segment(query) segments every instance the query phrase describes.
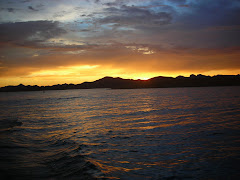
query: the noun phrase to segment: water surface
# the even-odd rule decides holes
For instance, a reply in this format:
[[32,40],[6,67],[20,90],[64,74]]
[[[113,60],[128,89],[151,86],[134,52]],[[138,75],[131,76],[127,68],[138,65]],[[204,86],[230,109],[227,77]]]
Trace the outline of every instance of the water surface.
[[240,93],[240,87],[201,87],[199,88],[180,88],[146,89],[114,90],[105,89],[23,92],[0,93],[0,121],[1,133],[0,143],[1,172],[10,178],[35,179],[57,179],[61,178],[82,179],[91,179],[95,177],[106,177],[112,179],[233,179],[239,177],[239,149]]

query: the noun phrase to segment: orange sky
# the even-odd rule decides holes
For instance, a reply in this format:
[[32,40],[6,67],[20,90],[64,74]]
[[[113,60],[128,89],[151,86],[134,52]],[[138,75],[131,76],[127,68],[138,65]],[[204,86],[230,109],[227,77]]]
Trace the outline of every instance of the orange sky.
[[0,20],[0,87],[8,85],[17,85],[21,83],[27,85],[48,85],[68,83],[78,84],[87,81],[93,81],[108,76],[136,79],[146,79],[157,76],[170,76],[175,77],[179,75],[189,76],[191,74],[215,75],[220,74],[240,74],[240,27],[239,16],[240,5],[231,0],[224,3],[214,0],[210,4],[206,1],[186,0],[177,1],[173,0],[159,0],[141,1],[137,0],[121,1],[110,0],[68,1],[64,0],[54,1],[48,1],[44,0],[40,2],[35,0],[23,2],[7,0],[1,3]]

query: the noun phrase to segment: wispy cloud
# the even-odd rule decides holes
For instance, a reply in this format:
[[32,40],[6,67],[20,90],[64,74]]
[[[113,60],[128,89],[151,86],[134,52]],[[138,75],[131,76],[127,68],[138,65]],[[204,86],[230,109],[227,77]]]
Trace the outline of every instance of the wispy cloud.
[[23,22],[9,23],[0,24],[0,41],[5,43],[23,46],[25,46],[43,43],[47,40],[49,39],[60,35],[66,33],[66,31],[60,27],[59,26],[59,22],[47,21],[31,21],[27,22]]
[[31,6],[28,6],[28,10],[29,9],[33,11],[39,11]]
[[107,8],[105,10],[105,16],[104,18],[96,19],[95,21],[100,24],[111,24],[111,22],[114,26],[121,27],[128,27],[128,26],[136,28],[144,26],[152,27],[162,25],[168,24],[170,23],[172,18],[170,13],[162,12],[152,12],[146,9],[143,9],[138,7],[134,7],[126,6],[125,5],[118,8],[113,8],[115,7]]

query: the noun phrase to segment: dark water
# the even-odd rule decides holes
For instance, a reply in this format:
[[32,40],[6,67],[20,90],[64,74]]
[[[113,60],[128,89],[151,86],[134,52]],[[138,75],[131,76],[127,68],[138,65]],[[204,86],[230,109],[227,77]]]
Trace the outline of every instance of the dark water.
[[240,87],[208,87],[206,88],[177,88],[155,89],[113,90],[102,89],[86,90],[74,90],[35,92],[0,93],[0,174],[9,179],[89,179],[104,177],[114,179],[239,179],[240,145]]

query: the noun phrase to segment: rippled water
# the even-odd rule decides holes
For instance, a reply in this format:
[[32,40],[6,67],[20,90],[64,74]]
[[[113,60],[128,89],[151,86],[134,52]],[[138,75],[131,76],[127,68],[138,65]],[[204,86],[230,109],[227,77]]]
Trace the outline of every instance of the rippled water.
[[154,89],[111,90],[105,89],[26,92],[0,93],[0,156],[1,160],[0,167],[0,173],[8,178],[19,179],[91,179],[104,177],[114,179],[235,179],[239,178],[240,122],[240,87],[204,87],[200,88],[176,88]]

